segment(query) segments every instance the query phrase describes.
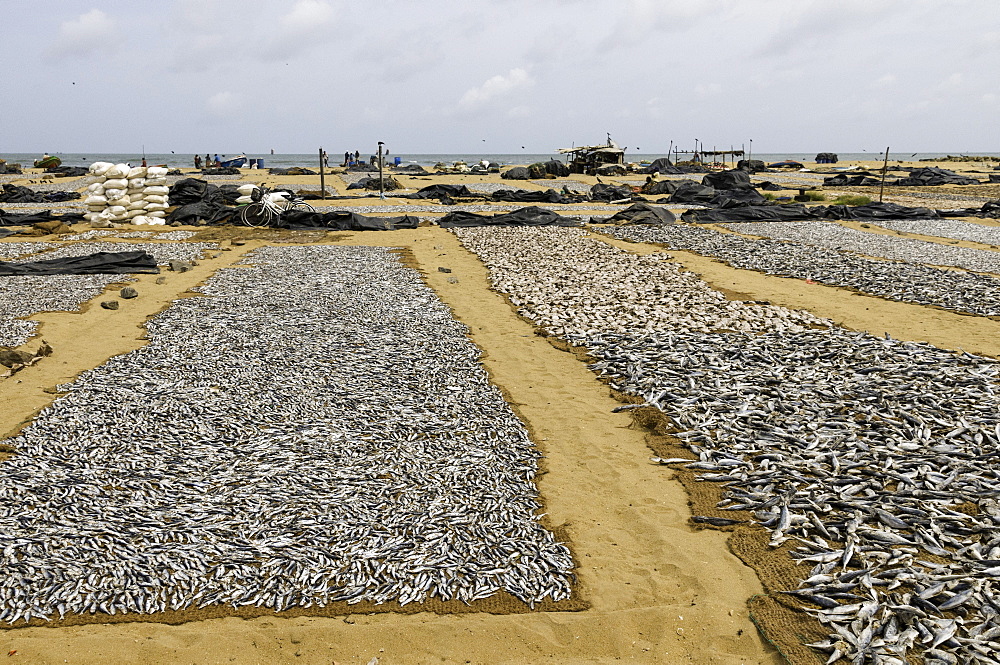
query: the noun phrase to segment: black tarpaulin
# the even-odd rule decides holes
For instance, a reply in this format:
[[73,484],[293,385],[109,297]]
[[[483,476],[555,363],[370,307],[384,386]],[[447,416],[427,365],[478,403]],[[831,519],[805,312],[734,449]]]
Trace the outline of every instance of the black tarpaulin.
[[838,205],[813,208],[818,215],[827,219],[848,220],[879,219],[926,219],[939,217],[937,211],[924,207],[910,207],[889,203],[872,202],[868,204],[856,206]]
[[630,224],[670,224],[676,221],[675,215],[665,208],[640,202],[636,203],[608,218],[600,218],[594,217],[590,218],[591,223]]
[[880,179],[872,177],[868,174],[839,174],[831,177],[824,178],[823,183],[824,186],[877,186],[881,184]]
[[751,188],[752,186],[748,172],[741,170],[729,170],[725,171],[705,174],[702,180],[702,185],[714,188],[718,190],[726,190]]
[[4,184],[0,190],[0,202],[9,203],[31,203],[42,202],[43,198],[33,190],[27,187],[20,186],[9,184]]
[[416,229],[420,222],[419,218],[411,215],[391,217],[364,216],[358,213],[347,211],[338,211],[322,213],[294,210],[290,210],[282,214],[279,221],[279,227],[295,230],[321,228],[345,231],[387,231],[399,229]]
[[85,256],[69,257],[21,263],[7,262],[0,262],[0,276],[29,275],[111,274],[150,273],[159,273],[154,257],[145,252],[137,251],[135,252],[100,252]]
[[501,174],[501,179],[528,180],[530,177],[529,168],[517,166],[519,167],[514,167]]
[[717,190],[716,195],[711,199],[710,205],[721,207],[732,207],[736,205],[755,204],[765,203],[766,199],[756,189],[750,188],[737,189]]
[[600,201],[609,202],[619,200],[633,200],[633,192],[629,186],[623,185],[614,185],[599,183],[591,186],[589,198],[593,201]]
[[678,182],[678,186],[668,200],[671,203],[688,203],[706,205],[710,205],[716,194],[716,190],[712,187],[705,186],[690,180],[683,180]]
[[748,206],[703,210],[688,210],[681,215],[681,219],[686,222],[697,223],[739,222],[762,221],[794,221],[816,219],[817,215],[813,210],[801,204],[786,204],[782,205],[758,206]]
[[755,172],[766,171],[766,164],[761,160],[738,160],[736,169],[739,169],[751,172]]
[[460,211],[452,212],[442,217],[437,223],[443,228],[491,226],[575,226],[580,225],[580,221],[573,218],[564,217],[553,211],[532,207],[526,207],[505,214],[490,216],[470,212]]
[[84,218],[82,213],[67,213],[60,215],[54,215],[50,210],[28,213],[23,214],[0,210],[0,226],[15,226],[30,225],[42,222],[47,222],[58,221],[68,225],[83,222]]
[[980,184],[978,180],[960,175],[952,171],[935,167],[928,167],[910,170],[908,176],[895,181],[890,184],[901,186],[928,186],[948,184],[955,185],[971,185]]
[[166,218],[167,223],[177,223],[185,225],[216,224],[223,223],[235,214],[236,210],[215,201],[200,201],[181,206],[172,211]]
[[533,203],[568,203],[573,201],[568,201],[564,195],[551,189],[545,191],[531,190],[499,190],[493,193],[491,198],[495,201]]
[[651,180],[642,186],[641,191],[643,194],[656,195],[671,195],[676,191],[681,181],[669,180]]
[[218,187],[212,185],[206,181],[194,178],[186,178],[177,182],[169,188],[168,201],[170,206],[181,206],[202,201],[213,201],[221,203],[224,199],[222,194]]
[[641,172],[647,174],[657,173],[668,174],[678,174],[683,172],[674,165],[669,158],[658,158],[644,168]]
[[421,199],[449,199],[454,197],[473,198],[482,198],[481,196],[471,191],[465,185],[435,184],[423,188],[414,193],[398,197],[400,198]]

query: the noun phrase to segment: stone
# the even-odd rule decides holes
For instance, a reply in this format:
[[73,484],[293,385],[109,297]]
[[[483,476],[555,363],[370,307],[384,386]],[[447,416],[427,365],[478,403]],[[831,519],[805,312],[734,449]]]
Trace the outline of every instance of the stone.
[[171,270],[177,272],[185,272],[189,271],[193,269],[193,264],[190,262],[178,260],[169,260],[168,264]]
[[125,299],[132,299],[138,297],[138,292],[132,287],[128,286],[121,289],[120,292],[120,296]]
[[118,301],[114,300],[108,301],[102,301],[100,304],[102,308],[110,310],[118,310],[120,305]]
[[159,276],[155,281],[156,284],[164,284],[166,281],[166,277],[164,276]]
[[0,365],[10,368],[16,365],[26,365],[34,359],[34,355],[27,352],[21,351],[7,347],[0,347]]
[[437,270],[442,273],[450,273],[453,271],[449,268],[443,267],[438,267]]

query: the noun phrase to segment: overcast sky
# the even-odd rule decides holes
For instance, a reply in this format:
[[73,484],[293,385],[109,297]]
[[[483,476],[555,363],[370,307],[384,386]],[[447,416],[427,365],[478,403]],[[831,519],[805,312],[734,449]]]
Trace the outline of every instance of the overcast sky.
[[754,153],[833,151],[1000,151],[1000,3],[996,0],[291,0],[54,0],[0,0],[1,89],[0,152],[135,152],[144,144],[146,152],[279,153],[311,152],[321,145],[333,154],[349,149],[369,153],[380,139],[395,153],[548,153],[559,147],[601,142],[607,133],[631,152],[664,153],[673,139],[686,148],[698,137],[708,148],[753,143]]

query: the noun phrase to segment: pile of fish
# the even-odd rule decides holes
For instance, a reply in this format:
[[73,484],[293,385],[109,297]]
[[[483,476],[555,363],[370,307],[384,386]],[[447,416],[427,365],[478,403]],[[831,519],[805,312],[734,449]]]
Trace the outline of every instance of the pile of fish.
[[53,248],[55,244],[44,242],[4,242],[0,244],[0,261],[7,261]]
[[1000,253],[988,250],[960,247],[915,239],[858,230],[827,221],[804,221],[775,223],[761,222],[727,223],[722,226],[737,232],[756,236],[793,241],[832,249],[845,250],[865,255],[913,263],[956,267],[968,270],[1000,274]]
[[565,228],[476,227],[454,230],[460,241],[489,267],[493,286],[508,295],[520,312],[554,335],[578,335],[596,332],[626,332],[667,328],[703,331],[725,329],[739,331],[766,329],[799,331],[814,325],[824,326],[830,323],[805,311],[794,311],[787,308],[730,301],[691,273],[683,271],[663,255],[640,256],[592,239],[585,230]]
[[[627,290],[608,294],[601,283],[569,280],[593,265],[591,240],[575,229],[516,229],[520,237],[507,236],[494,229],[457,230],[464,244],[485,260],[495,285],[517,302],[532,301],[521,313],[546,326],[540,294],[546,294],[573,323],[561,323],[561,329],[588,330],[564,335],[570,343],[587,348],[597,361],[591,368],[619,389],[660,410],[692,457],[653,460],[694,470],[699,480],[722,485],[721,510],[732,511],[733,519],[697,515],[694,520],[719,525],[750,523],[766,527],[772,547],[784,546],[803,567],[801,587],[783,590],[792,601],[829,629],[829,639],[811,645],[834,660],[899,665],[920,659],[931,664],[1000,663],[1000,470],[1000,364],[993,360],[836,328],[768,330],[754,312],[755,306],[737,304],[729,316],[745,314],[758,333],[706,331],[711,319],[693,326],[661,319],[654,331],[634,325],[623,334],[610,325],[600,329],[589,311],[607,297],[622,298],[621,309],[639,308],[647,298],[647,286],[633,281]],[[562,279],[561,290],[541,286]],[[566,266],[578,260],[579,270],[568,274]]]
[[526,431],[479,363],[480,352],[430,289],[387,248],[298,246],[262,248],[247,257],[254,266],[220,270],[201,290],[208,296],[180,299],[148,323],[148,345],[82,374],[11,443],[18,452],[0,465],[0,619],[11,623],[74,614],[148,613],[221,605],[286,609],[346,601],[417,603],[431,598],[472,602],[506,591],[528,604],[569,597],[573,563],[569,550],[541,525],[534,477],[539,456]]
[[926,265],[866,258],[850,252],[823,248],[798,242],[748,238],[707,228],[681,224],[662,226],[648,226],[644,225],[603,228],[600,232],[627,241],[659,243],[670,249],[690,251],[717,258],[736,268],[754,270],[773,275],[806,279],[832,286],[851,288],[863,293],[901,302],[938,306],[945,309],[986,316],[1000,315],[1000,280],[992,276],[931,267]]

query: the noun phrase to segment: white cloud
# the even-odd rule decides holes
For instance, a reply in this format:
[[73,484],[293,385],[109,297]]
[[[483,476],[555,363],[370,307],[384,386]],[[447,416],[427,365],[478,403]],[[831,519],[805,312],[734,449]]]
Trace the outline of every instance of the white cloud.
[[696,85],[694,90],[697,95],[701,97],[713,96],[722,92],[722,86],[717,83],[700,83]]
[[507,116],[513,118],[524,118],[530,116],[530,107],[524,105],[521,105],[510,108],[507,113]]
[[290,12],[281,18],[280,22],[284,29],[292,33],[302,33],[313,32],[324,27],[331,22],[334,15],[333,9],[328,2],[320,0],[298,0]]
[[274,32],[269,38],[265,51],[273,59],[286,59],[312,47],[333,41],[339,36],[332,28],[335,12],[330,3],[323,0],[298,0],[289,12],[278,19]]
[[471,88],[464,93],[459,102],[460,107],[471,108],[477,107],[495,98],[504,96],[517,89],[529,86],[534,82],[526,70],[522,68],[510,69],[507,75],[496,75],[486,81],[480,86]]
[[874,88],[883,88],[888,87],[896,83],[896,78],[892,73],[888,73],[871,82],[869,87]]
[[95,8],[71,20],[65,21],[60,24],[58,35],[48,51],[49,55],[58,58],[72,55],[76,56],[91,53],[108,46],[108,42],[115,40],[117,36],[117,31],[115,23],[109,16],[99,9]]
[[209,113],[218,117],[224,117],[234,114],[240,107],[242,100],[240,96],[229,91],[221,91],[209,97],[206,103],[206,108]]

